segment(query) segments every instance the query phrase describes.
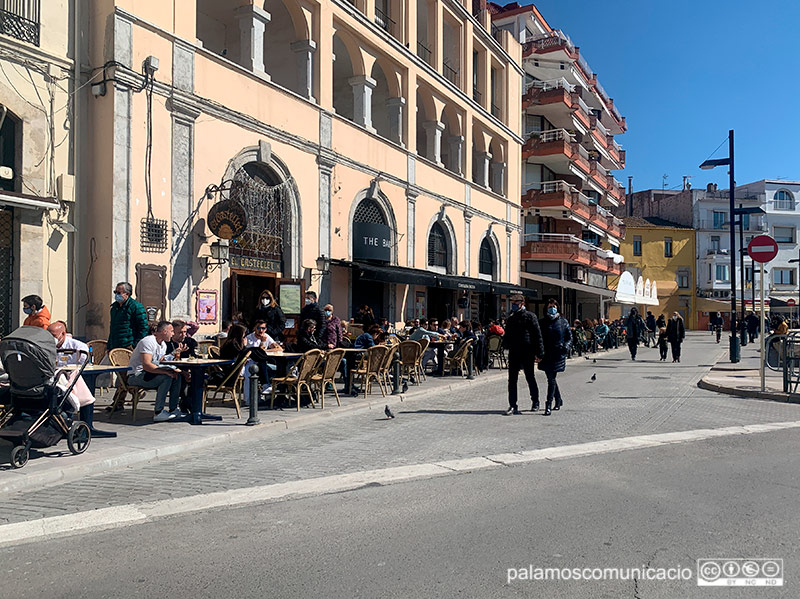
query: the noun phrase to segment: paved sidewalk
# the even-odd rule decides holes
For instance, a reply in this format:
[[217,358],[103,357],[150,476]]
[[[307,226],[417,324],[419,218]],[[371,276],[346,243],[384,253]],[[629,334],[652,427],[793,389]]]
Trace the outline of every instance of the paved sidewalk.
[[85,454],[75,456],[70,453],[65,440],[53,447],[41,450],[32,450],[30,462],[23,468],[15,471],[9,464],[10,444],[0,440],[0,494],[47,486],[101,473],[157,461],[165,457],[183,455],[238,441],[297,429],[360,410],[379,410],[381,417],[386,404],[396,409],[402,401],[425,398],[495,379],[499,382],[507,376],[507,371],[493,369],[471,381],[459,376],[436,377],[429,375],[421,385],[410,385],[404,394],[382,396],[376,384],[369,396],[347,397],[340,393],[341,407],[332,393],[326,393],[324,410],[304,406],[299,412],[294,408],[259,411],[260,425],[246,426],[250,410],[242,405],[242,419],[237,419],[232,402],[209,405],[207,412],[224,417],[220,422],[208,421],[201,426],[192,426],[185,422],[152,423],[152,392],[139,404],[135,421],[131,420],[130,404],[126,404],[126,410],[111,417],[103,408],[111,403],[113,391],[106,392],[97,402],[95,421],[96,429],[117,432],[117,438],[94,438]]
[[[783,382],[782,373],[773,371],[768,368],[765,369],[765,390],[761,392],[760,377],[760,346],[758,340],[741,349],[741,359],[739,363],[733,364],[729,362],[729,355],[727,351],[723,355],[712,368],[698,383],[698,387],[707,390],[745,398],[771,400],[792,403],[800,403],[800,395],[785,393],[783,389]],[[723,338],[720,345],[723,349],[727,349],[728,338]]]

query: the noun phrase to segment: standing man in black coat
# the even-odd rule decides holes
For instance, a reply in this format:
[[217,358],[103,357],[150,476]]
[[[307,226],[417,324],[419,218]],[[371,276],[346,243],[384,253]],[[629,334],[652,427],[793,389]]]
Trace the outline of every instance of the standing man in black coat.
[[666,328],[666,334],[672,350],[673,362],[680,362],[681,350],[681,344],[685,337],[685,328],[683,320],[678,312],[674,312]]
[[625,324],[626,338],[632,360],[635,361],[638,347],[639,340],[643,332],[643,322],[635,306],[630,311],[630,312]]
[[519,294],[511,297],[512,304],[511,313],[506,322],[505,333],[503,340],[503,347],[508,351],[508,368],[509,376],[508,383],[509,407],[506,414],[520,414],[517,403],[517,388],[519,369],[523,370],[528,384],[532,402],[532,411],[539,410],[539,396],[538,387],[535,380],[535,364],[541,361],[544,355],[544,348],[538,320],[534,314],[526,310],[523,296]]
[[320,331],[324,330],[324,317],[323,312],[317,301],[317,294],[313,291],[308,290],[305,294],[305,306],[302,308],[299,321],[300,327],[298,327],[298,331],[302,331],[302,324],[308,319],[315,321],[316,325],[316,331]]
[[551,410],[560,410],[563,404],[561,395],[556,380],[557,373],[565,370],[566,360],[571,348],[571,341],[572,337],[568,321],[559,314],[557,301],[551,298],[548,303],[546,316],[539,321],[544,347],[544,357],[539,363],[538,368],[546,373],[548,385],[544,416],[551,416]]

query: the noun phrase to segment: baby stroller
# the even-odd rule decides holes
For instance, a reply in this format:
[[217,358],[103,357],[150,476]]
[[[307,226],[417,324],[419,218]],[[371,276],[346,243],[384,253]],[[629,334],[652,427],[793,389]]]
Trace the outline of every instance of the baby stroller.
[[81,454],[89,447],[92,432],[86,423],[73,419],[74,409],[67,398],[89,360],[85,360],[78,373],[65,391],[55,384],[64,370],[57,370],[57,349],[54,336],[40,327],[22,326],[0,341],[0,360],[9,377],[10,387],[3,388],[0,392],[5,396],[0,403],[10,406],[10,417],[4,427],[0,429],[0,438],[12,443],[11,463],[14,468],[22,468],[28,461],[31,448],[44,448],[53,446],[66,437],[69,449],[73,454]]

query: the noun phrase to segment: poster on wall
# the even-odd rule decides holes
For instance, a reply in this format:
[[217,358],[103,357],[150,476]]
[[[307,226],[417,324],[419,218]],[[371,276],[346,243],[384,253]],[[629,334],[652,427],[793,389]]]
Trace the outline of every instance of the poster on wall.
[[425,318],[425,291],[417,291],[415,298],[415,318]]
[[197,295],[197,321],[201,324],[212,324],[217,322],[217,290],[198,290]]
[[284,314],[299,314],[302,308],[301,285],[297,284],[281,284],[280,289],[280,295],[279,304]]

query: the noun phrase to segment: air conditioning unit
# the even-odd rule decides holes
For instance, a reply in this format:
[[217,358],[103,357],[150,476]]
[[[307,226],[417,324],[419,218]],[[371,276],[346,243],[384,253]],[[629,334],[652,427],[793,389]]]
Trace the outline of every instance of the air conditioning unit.
[[585,282],[586,274],[586,273],[583,269],[577,268],[575,272],[575,278],[576,280],[581,282]]

